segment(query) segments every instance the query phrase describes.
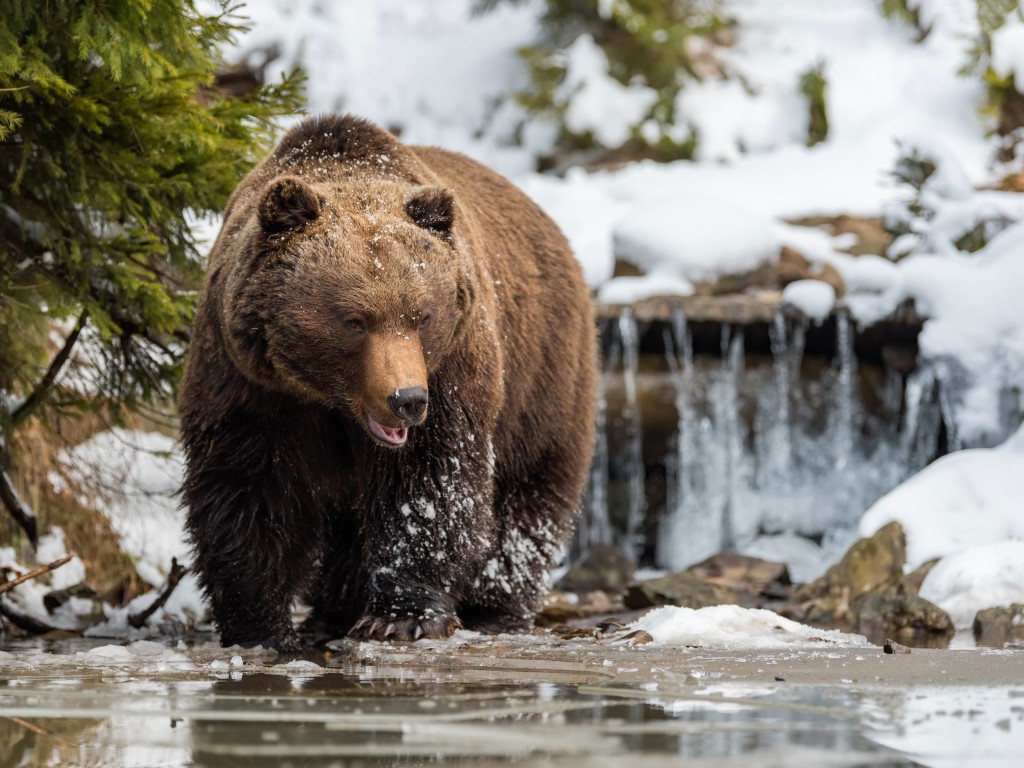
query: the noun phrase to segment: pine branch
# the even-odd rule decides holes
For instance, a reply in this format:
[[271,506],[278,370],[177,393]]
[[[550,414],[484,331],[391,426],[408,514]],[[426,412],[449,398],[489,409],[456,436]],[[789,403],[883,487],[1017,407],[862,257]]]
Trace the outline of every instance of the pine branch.
[[78,339],[88,320],[88,309],[84,309],[80,315],[73,329],[66,339],[64,345],[54,358],[43,378],[30,394],[11,414],[10,420],[11,426],[15,427],[29,417],[43,402],[68,359]]
[[38,545],[38,529],[36,516],[30,508],[19,497],[8,474],[4,469],[0,467],[0,499],[10,515],[28,536],[33,548]]

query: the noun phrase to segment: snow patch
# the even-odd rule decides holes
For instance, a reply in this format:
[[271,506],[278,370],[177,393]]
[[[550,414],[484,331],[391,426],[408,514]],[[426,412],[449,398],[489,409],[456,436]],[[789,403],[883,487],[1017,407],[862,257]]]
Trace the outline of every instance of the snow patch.
[[747,609],[731,604],[696,609],[668,606],[654,609],[630,625],[633,629],[647,631],[655,644],[732,649],[747,649],[782,648],[802,645],[859,646],[868,644],[864,636],[814,628],[789,620],[765,609]]
[[569,103],[564,118],[567,129],[578,135],[590,134],[601,144],[607,147],[618,147],[630,138],[633,127],[643,119],[658,98],[657,92],[647,86],[639,84],[622,85],[608,73],[608,57],[590,34],[581,34],[565,51],[566,76],[559,88],[559,98]]
[[1024,88],[1024,21],[1011,13],[1003,25],[991,35],[991,67],[996,74],[1005,78],[1012,78],[1017,90]]

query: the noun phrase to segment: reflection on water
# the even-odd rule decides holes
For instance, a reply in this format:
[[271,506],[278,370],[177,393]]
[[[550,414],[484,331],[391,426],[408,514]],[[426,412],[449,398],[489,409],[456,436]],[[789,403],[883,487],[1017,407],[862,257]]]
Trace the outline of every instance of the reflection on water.
[[475,655],[471,666],[451,645],[417,649],[341,643],[333,657],[281,660],[259,650],[234,656],[210,644],[188,648],[137,642],[127,647],[68,647],[62,654],[33,649],[0,656],[0,766],[243,766],[247,768],[403,765],[674,766],[683,758],[688,766],[1010,766],[1024,753],[1024,691],[1012,686],[908,689],[734,682],[691,671],[689,676],[651,668],[651,683],[622,683],[615,673],[637,669],[578,664],[570,647],[562,660]]

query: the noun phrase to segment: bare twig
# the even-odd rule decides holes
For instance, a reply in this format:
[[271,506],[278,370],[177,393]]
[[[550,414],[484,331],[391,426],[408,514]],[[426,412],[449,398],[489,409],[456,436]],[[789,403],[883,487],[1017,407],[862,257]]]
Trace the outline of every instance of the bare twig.
[[142,627],[151,616],[165,604],[180,581],[188,571],[188,568],[179,564],[176,558],[172,558],[171,568],[163,591],[146,609],[130,615],[128,619],[130,625],[137,629]]
[[0,466],[0,501],[14,520],[25,531],[34,549],[38,542],[38,530],[36,517],[31,509],[19,497],[9,476],[4,469]]
[[23,583],[55,570],[71,561],[75,555],[68,555],[64,557],[10,580],[0,585],[0,595]]
[[54,358],[42,379],[27,398],[11,413],[10,421],[12,426],[16,426],[27,418],[43,401],[52,387],[57,377],[67,361],[78,339],[88,320],[88,309],[83,309],[73,329],[66,339],[64,345]]

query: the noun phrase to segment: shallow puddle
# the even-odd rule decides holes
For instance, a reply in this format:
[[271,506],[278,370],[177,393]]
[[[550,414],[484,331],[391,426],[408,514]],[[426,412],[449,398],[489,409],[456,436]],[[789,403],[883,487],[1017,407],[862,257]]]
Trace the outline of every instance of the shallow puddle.
[[[688,675],[652,665],[650,649],[619,650],[603,662],[586,662],[586,644],[538,645],[538,658],[518,658],[496,643],[472,656],[463,646],[440,643],[416,647],[342,643],[329,656],[284,660],[258,650],[234,654],[209,643],[175,648],[144,642],[123,647],[78,645],[17,651],[0,657],[0,766],[304,766],[469,764],[654,766],[686,764],[700,766],[1016,766],[1024,749],[1024,686],[923,686],[906,689],[872,686],[787,684],[764,675],[765,681],[740,681],[692,671],[709,667],[706,654],[691,656]],[[776,657],[751,658],[754,665],[773,664]],[[648,682],[636,679],[642,665]]]

